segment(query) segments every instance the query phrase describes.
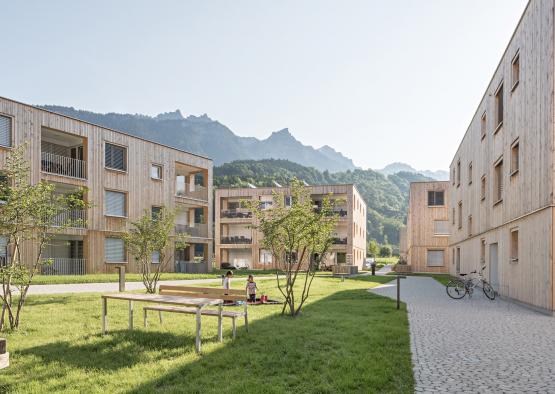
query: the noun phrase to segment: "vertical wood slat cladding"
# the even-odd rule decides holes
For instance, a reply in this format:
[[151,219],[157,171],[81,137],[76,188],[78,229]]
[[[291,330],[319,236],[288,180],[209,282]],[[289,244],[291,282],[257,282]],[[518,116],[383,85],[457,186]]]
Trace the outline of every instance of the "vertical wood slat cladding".
[[[459,231],[457,224],[451,226],[450,250],[449,255],[452,260],[453,248],[461,248],[461,273],[480,268],[480,239],[486,240],[485,265],[489,267],[489,248],[492,243],[498,243],[499,290],[501,294],[529,304],[549,310],[553,309],[553,282],[555,278],[553,268],[553,230],[554,180],[553,172],[554,126],[554,0],[549,0],[530,1],[459,147],[451,164],[451,175],[460,159],[462,172],[461,186],[451,185],[451,207],[456,207],[462,200],[464,224]],[[501,82],[504,87],[504,118],[502,127],[495,133],[495,92]],[[503,157],[503,201],[495,204],[495,181],[494,162]],[[519,262],[510,262],[510,231],[516,226],[519,230]],[[518,173],[511,175],[511,144],[519,138],[520,164]],[[519,52],[520,70],[519,84],[513,90],[512,75],[512,59]],[[481,139],[480,123],[483,112],[487,113],[487,130],[485,139]],[[482,200],[480,194],[480,177],[486,176],[486,198]],[[467,217],[472,215],[475,236],[469,237],[467,230]],[[473,181],[470,186],[466,180],[469,162],[473,163]],[[451,261],[450,272],[455,274],[455,263]]]
[[[449,181],[439,181],[435,182],[414,182],[410,183],[409,208],[407,219],[407,227],[402,230],[404,241],[403,246],[406,252],[407,262],[411,267],[413,272],[448,272],[449,267],[448,264],[449,260],[448,251],[449,237],[444,235],[436,235],[434,229],[435,221],[440,220],[449,221]],[[427,266],[427,250],[444,250],[444,265],[431,267]],[[444,191],[444,204],[441,206],[428,206],[428,191]]]
[[[27,153],[31,166],[31,182],[36,183],[41,179],[78,186],[88,187],[87,199],[94,204],[87,214],[87,230],[80,230],[85,233],[84,256],[87,260],[87,272],[113,272],[113,265],[104,264],[104,236],[109,235],[118,235],[127,228],[125,219],[105,216],[105,189],[125,192],[127,199],[127,215],[130,220],[135,220],[146,211],[150,212],[151,206],[164,206],[172,208],[185,203],[206,209],[208,218],[212,218],[212,194],[213,164],[212,160],[116,131],[57,114],[0,97],[0,114],[13,117],[14,139],[14,147],[25,142],[29,144]],[[41,172],[41,131],[43,127],[82,137],[84,142],[84,159],[87,163],[87,176],[85,180]],[[207,201],[187,198],[176,198],[175,173],[178,165],[184,165],[203,173],[207,187]],[[127,147],[127,172],[111,170],[104,167],[104,146],[105,142]],[[153,180],[150,176],[150,164],[159,164],[163,166],[163,180]],[[212,250],[212,226],[208,225],[208,238],[194,240],[208,245],[208,251]],[[10,149],[0,148],[0,170],[4,164],[6,156]],[[128,270],[133,273],[138,268],[132,262],[132,258],[128,255]],[[74,229],[68,229],[67,233],[73,233]],[[173,264],[169,265],[168,269],[173,270]]]
[[[323,196],[327,194],[344,196],[345,200],[344,204],[348,213],[348,218],[339,221],[337,228],[338,233],[347,232],[347,245],[333,245],[332,252],[345,252],[352,255],[353,264],[361,268],[366,256],[366,204],[354,185],[318,185],[309,187],[311,195]],[[221,245],[222,224],[251,224],[254,219],[227,219],[222,217],[222,211],[227,209],[227,200],[231,198],[236,199],[258,199],[262,197],[271,199],[273,191],[283,192],[286,196],[289,188],[230,188],[216,189],[215,196],[215,240],[216,244],[215,255],[217,266],[225,261],[226,250],[235,249],[250,249],[253,266],[261,269],[263,265],[260,261],[259,250],[261,248],[262,234],[257,231],[252,230],[252,244],[244,245]],[[356,227],[358,234],[353,231]]]

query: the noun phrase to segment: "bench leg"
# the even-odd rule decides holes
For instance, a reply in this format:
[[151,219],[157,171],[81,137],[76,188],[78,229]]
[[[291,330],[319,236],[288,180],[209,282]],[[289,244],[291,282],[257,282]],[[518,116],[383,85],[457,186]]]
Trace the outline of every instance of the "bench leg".
[[200,337],[201,331],[201,311],[200,307],[197,307],[196,316],[196,335],[195,348],[197,353],[201,353],[201,335]]
[[130,300],[129,303],[129,330],[133,330],[133,301]]
[[218,338],[219,342],[223,342],[223,335],[222,330],[223,332],[222,323],[223,317],[222,315],[223,311],[223,307],[221,303],[220,302],[218,309],[219,314],[218,317]]
[[161,326],[163,322],[162,311],[159,311],[159,319]]
[[234,316],[232,319],[232,338],[235,339],[236,337],[236,319]]
[[107,300],[108,299],[104,298],[102,300],[102,334],[105,335],[107,331]]
[[245,328],[248,333],[248,310],[247,306],[248,306],[247,302],[245,302],[244,311],[245,327]]
[[145,309],[143,310],[144,314],[143,318],[144,322],[144,327],[147,328],[147,309]]

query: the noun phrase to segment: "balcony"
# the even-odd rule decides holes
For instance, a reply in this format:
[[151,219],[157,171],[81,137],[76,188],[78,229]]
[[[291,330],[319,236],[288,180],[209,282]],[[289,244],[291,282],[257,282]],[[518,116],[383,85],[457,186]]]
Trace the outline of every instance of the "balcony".
[[341,245],[346,245],[347,243],[347,237],[340,238],[338,237],[334,237],[332,240],[332,244]]
[[175,230],[176,234],[186,234],[191,237],[199,237],[208,238],[208,225],[201,223],[195,223],[193,227],[185,224],[175,224]]
[[51,260],[53,264],[47,265],[43,265],[41,271],[42,275],[86,275],[86,260],[78,258],[46,258]]
[[[333,209],[330,213],[329,216],[334,215],[338,216],[340,218],[347,218],[348,214],[348,211],[344,209],[340,208],[335,208],[337,209]],[[317,207],[313,209],[315,213],[320,213],[322,209],[321,207]]]
[[53,227],[60,227],[67,226],[71,228],[86,228],[86,218],[87,220],[86,210],[71,210],[62,212],[57,215],[53,218]]
[[47,152],[41,152],[41,170],[48,173],[65,176],[82,179],[86,179],[86,162],[82,160],[76,159]]
[[178,182],[176,190],[176,196],[186,198],[190,198],[208,201],[208,192],[206,187],[199,185],[194,185],[194,187]]
[[246,209],[239,208],[237,209],[223,210],[221,213],[221,217],[224,218],[239,218],[243,219],[248,218],[252,218],[252,212]]
[[225,236],[221,237],[221,244],[251,244],[252,242],[252,238],[250,238],[243,236]]

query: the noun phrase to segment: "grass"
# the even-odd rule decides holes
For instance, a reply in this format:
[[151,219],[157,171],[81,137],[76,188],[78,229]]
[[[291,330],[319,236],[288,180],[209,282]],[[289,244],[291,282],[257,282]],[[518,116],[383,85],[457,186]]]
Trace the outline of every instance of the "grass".
[[[99,283],[118,282],[119,278],[118,273],[112,274],[98,274],[76,275],[37,275],[33,280],[33,284],[67,284],[90,283]],[[200,279],[214,279],[219,277],[228,271],[218,269],[206,274],[174,273],[163,273],[160,280],[177,280]],[[264,276],[273,275],[275,271],[269,270],[234,270],[234,276],[239,277],[247,276],[250,274],[257,276]],[[126,282],[141,282],[142,278],[141,274],[135,273],[126,273]]]
[[[448,282],[455,278],[448,274],[432,273],[404,273],[400,275],[413,276],[430,277],[434,279],[440,283],[446,286]],[[396,273],[395,272],[391,272],[387,274],[390,275],[396,275]]]
[[381,264],[385,265],[390,264],[395,264],[398,262],[399,258],[400,257],[391,256],[393,257],[377,257],[375,258],[376,264]]
[[[100,336],[100,299],[99,294],[43,296],[31,296],[24,312],[22,329],[7,335],[12,365],[0,374],[0,392],[29,393],[55,392],[138,393],[162,392],[167,393],[219,393],[223,392],[242,393],[306,393],[381,392],[412,393],[414,388],[412,372],[406,309],[395,310],[395,301],[371,294],[367,289],[388,281],[390,277],[366,277],[341,280],[329,277],[319,277],[315,279],[312,295],[301,316],[294,318],[280,316],[280,304],[250,307],[250,330],[247,334],[240,323],[236,341],[230,340],[230,321],[224,320],[224,343],[217,343],[217,318],[203,318],[203,356],[194,353],[194,317],[167,313],[162,327],[152,313],[147,330],[142,327],[141,304],[136,304],[135,331],[127,331],[127,303],[115,301],[109,302],[109,334]],[[279,297],[274,280],[259,281],[259,289],[273,298]],[[237,281],[233,284],[239,288],[244,284]]]

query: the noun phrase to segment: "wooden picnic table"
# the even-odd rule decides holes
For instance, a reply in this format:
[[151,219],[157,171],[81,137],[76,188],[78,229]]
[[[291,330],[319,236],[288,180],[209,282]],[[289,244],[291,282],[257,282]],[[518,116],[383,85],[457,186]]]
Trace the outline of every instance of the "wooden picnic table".
[[102,301],[102,330],[103,336],[107,331],[107,303],[108,299],[121,300],[125,300],[129,302],[129,329],[133,330],[133,301],[142,302],[164,304],[192,307],[196,307],[196,335],[195,348],[197,353],[201,353],[201,310],[208,306],[218,306],[219,319],[218,334],[219,341],[222,342],[222,324],[223,300],[219,299],[202,298],[167,295],[151,294],[121,293],[115,293],[113,294],[105,294],[101,295]]

